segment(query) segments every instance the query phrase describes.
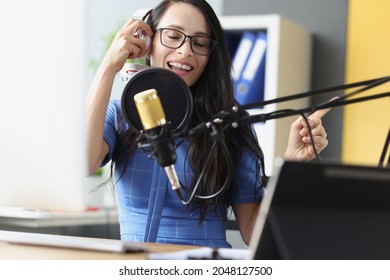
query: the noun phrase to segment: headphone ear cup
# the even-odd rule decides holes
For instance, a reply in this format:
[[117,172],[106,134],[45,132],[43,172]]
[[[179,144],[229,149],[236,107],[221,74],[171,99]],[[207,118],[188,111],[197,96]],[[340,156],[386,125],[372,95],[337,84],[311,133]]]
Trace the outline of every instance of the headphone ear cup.
[[147,51],[146,54],[148,55],[150,51],[151,47],[151,41],[152,41],[151,37],[145,34],[144,33],[144,37],[143,35],[145,42]]
[[135,38],[137,38],[141,39],[145,41],[146,48],[146,52],[144,56],[142,57],[145,57],[149,54],[151,46],[151,41],[152,41],[150,36],[149,36],[144,32],[142,30],[138,29],[134,35]]

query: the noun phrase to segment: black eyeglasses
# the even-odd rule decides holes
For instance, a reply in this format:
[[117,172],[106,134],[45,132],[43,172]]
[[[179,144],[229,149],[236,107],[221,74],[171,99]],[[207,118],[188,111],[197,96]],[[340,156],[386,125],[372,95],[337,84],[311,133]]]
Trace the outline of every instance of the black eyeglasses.
[[187,37],[190,41],[191,50],[196,54],[205,56],[210,55],[217,43],[217,41],[208,37],[200,35],[192,36],[186,34],[178,30],[170,28],[160,28],[156,31],[160,33],[160,41],[162,45],[169,48],[174,49],[180,48],[185,42]]

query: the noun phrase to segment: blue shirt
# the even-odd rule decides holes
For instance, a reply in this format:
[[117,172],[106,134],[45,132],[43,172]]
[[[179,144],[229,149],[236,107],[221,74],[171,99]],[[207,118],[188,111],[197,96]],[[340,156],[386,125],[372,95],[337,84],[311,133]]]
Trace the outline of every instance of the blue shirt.
[[[164,170],[154,160],[149,158],[147,154],[137,149],[130,157],[126,167],[121,163],[115,163],[115,188],[118,204],[121,240],[150,241],[161,243],[168,243],[215,247],[232,247],[226,240],[226,227],[228,219],[228,205],[224,205],[222,213],[215,211],[208,213],[203,221],[199,224],[197,211],[192,211],[179,200],[176,192],[172,190]],[[245,149],[240,161],[236,166],[231,199],[231,204],[247,203],[260,201],[264,194],[264,188],[256,177],[256,157],[249,150]],[[119,100],[111,100],[108,107],[104,131],[104,138],[109,146],[109,154],[102,166],[112,159],[117,140],[118,114],[122,115]],[[177,159],[175,166],[179,179],[185,186],[189,186],[193,175],[186,156],[189,143],[185,141],[176,149]],[[157,224],[158,228],[150,234],[150,224]],[[124,167],[125,169],[122,177],[117,181]]]

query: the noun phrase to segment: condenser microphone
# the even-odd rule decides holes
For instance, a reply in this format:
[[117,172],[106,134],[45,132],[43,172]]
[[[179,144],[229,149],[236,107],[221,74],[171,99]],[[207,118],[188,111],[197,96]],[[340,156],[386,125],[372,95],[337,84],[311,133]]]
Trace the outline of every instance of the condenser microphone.
[[174,140],[167,122],[163,108],[159,97],[155,89],[148,89],[134,95],[134,100],[143,128],[141,133],[145,138],[152,151],[152,157],[154,157],[159,165],[163,167],[172,186],[172,189],[176,191],[180,189],[180,184],[174,165],[176,163],[177,157],[174,144]]

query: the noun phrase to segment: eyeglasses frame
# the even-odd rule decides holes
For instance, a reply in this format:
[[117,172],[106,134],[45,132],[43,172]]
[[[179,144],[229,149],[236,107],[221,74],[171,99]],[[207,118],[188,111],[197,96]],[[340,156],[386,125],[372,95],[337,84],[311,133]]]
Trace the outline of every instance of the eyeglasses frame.
[[[183,46],[187,39],[187,37],[190,41],[190,44],[191,50],[195,53],[199,55],[206,56],[210,55],[214,49],[218,42],[214,39],[210,38],[206,36],[200,35],[188,35],[181,31],[173,28],[159,28],[155,31],[160,33],[160,43],[164,46],[171,49],[177,49]],[[164,31],[165,30],[172,30],[180,33],[184,35],[184,38],[180,45],[176,47],[171,47],[164,44],[162,38],[162,31]],[[209,54],[202,54],[195,51],[193,47],[193,38],[198,38],[196,37],[200,37],[209,39],[212,45],[209,50],[208,53]]]

